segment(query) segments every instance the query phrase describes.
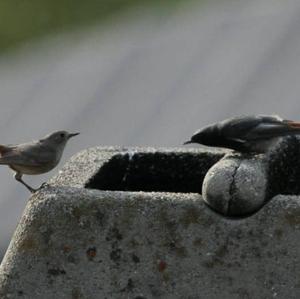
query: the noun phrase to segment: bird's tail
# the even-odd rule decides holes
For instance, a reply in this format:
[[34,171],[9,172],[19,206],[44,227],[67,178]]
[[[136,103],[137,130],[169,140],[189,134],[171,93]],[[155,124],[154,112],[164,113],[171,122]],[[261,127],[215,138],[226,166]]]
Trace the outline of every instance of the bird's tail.
[[4,155],[6,153],[10,151],[10,148],[6,146],[2,145],[0,145],[0,157]]
[[300,122],[298,122],[292,121],[294,122],[290,122],[288,123],[290,127],[295,128],[300,128]]
[[300,122],[291,121],[287,121],[288,126],[295,129],[300,129]]

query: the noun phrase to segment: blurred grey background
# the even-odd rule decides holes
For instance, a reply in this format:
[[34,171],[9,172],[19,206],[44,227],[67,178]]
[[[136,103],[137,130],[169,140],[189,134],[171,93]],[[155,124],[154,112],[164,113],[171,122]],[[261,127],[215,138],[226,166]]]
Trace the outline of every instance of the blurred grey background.
[[[17,143],[41,137],[54,130],[61,129],[80,131],[81,135],[70,141],[65,152],[63,160],[58,168],[44,176],[23,178],[35,187],[52,176],[67,159],[81,149],[98,145],[145,146],[180,146],[195,130],[204,125],[233,115],[259,113],[278,114],[286,118],[300,119],[299,95],[300,91],[300,2],[296,0],[221,0],[217,1],[157,0],[89,0],[85,1],[55,0],[33,0],[29,1],[3,0],[0,5],[0,144]],[[3,254],[20,217],[30,194],[22,185],[16,182],[7,167],[3,166],[0,170],[0,246]]]

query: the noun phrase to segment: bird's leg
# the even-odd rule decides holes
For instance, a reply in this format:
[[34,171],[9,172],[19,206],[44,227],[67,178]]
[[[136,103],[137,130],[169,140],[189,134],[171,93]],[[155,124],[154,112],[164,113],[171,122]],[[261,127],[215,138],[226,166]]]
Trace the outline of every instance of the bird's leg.
[[35,189],[30,186],[23,181],[22,178],[22,174],[18,172],[16,172],[15,176],[14,176],[16,180],[23,184],[31,193],[33,193],[35,192],[39,189]]

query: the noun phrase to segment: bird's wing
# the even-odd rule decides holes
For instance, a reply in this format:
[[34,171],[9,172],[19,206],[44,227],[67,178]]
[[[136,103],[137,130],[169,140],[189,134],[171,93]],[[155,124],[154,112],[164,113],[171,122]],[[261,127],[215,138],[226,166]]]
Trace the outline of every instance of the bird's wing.
[[8,146],[9,150],[5,152],[1,151],[1,146],[0,149],[1,154],[0,159],[0,164],[13,164],[27,166],[39,166],[53,162],[53,157],[55,156],[55,152],[50,150],[49,148],[45,149],[42,144],[26,143],[28,144],[23,144],[15,146]]
[[223,122],[222,127],[223,134],[229,139],[241,142],[245,142],[250,141],[268,139],[281,136],[290,133],[294,130],[287,121],[283,120],[277,116],[269,116],[260,115],[256,116],[249,116],[234,118]]

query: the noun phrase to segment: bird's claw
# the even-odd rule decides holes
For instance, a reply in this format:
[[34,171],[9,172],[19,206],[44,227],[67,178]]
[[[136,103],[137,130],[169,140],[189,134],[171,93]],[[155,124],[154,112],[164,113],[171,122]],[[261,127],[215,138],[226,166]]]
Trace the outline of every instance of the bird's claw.
[[28,186],[28,190],[32,193],[34,193],[40,189],[35,189],[30,187],[30,189]]
[[40,190],[46,186],[48,184],[45,182],[41,184],[40,187],[36,188],[36,189],[29,186],[28,185],[28,190],[32,193],[34,193]]
[[43,188],[47,185],[47,182],[43,182],[37,190],[39,190]]

